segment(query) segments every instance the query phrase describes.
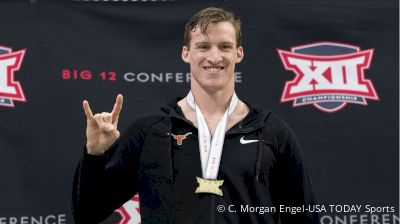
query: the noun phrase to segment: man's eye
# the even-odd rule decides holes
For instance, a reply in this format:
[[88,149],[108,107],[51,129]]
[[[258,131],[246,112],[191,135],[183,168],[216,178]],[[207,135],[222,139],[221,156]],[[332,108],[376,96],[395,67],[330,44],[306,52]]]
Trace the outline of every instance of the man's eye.
[[223,45],[220,47],[224,50],[229,50],[233,47],[230,45]]
[[198,45],[198,48],[201,49],[207,49],[210,47],[207,45]]

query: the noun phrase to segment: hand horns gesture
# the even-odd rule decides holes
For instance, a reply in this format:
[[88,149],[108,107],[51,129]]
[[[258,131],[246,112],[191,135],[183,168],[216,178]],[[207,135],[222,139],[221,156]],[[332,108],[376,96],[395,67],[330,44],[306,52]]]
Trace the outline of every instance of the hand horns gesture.
[[87,100],[83,100],[83,108],[87,118],[87,130],[86,128],[87,141],[86,145],[87,153],[94,155],[100,155],[104,153],[119,137],[120,133],[117,128],[119,115],[122,108],[123,98],[122,94],[118,94],[113,109],[111,113],[106,112],[98,113],[93,115],[92,111]]

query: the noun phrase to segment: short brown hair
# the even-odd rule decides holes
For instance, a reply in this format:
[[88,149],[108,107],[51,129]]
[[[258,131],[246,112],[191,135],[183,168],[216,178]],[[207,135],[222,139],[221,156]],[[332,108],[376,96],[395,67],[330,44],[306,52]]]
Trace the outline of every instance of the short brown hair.
[[234,14],[225,10],[221,8],[209,7],[197,12],[192,17],[187,23],[185,27],[184,41],[183,44],[184,46],[189,47],[191,39],[191,33],[198,25],[202,34],[206,35],[206,31],[209,25],[213,23],[225,22],[226,21],[230,22],[233,26],[235,30],[236,36],[236,42],[237,47],[241,46],[242,39],[241,30],[241,24],[239,19],[235,18]]

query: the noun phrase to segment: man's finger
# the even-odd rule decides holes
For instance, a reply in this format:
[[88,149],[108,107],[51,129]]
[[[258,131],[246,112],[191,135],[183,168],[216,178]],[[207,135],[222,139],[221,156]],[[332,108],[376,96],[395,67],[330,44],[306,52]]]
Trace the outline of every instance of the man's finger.
[[101,115],[103,119],[104,122],[108,123],[112,123],[112,116],[111,114],[106,112],[102,112]]
[[93,114],[89,105],[88,101],[86,100],[84,100],[83,103],[83,107],[85,114],[88,120],[89,119],[94,119]]
[[117,121],[119,117],[120,112],[122,108],[123,100],[123,96],[120,94],[118,94],[118,95],[111,114],[112,114],[112,123],[118,122]]

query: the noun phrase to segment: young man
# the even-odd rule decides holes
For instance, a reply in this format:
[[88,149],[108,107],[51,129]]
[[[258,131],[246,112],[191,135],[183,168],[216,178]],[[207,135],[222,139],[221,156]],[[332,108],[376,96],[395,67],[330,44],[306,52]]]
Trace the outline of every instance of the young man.
[[120,136],[117,126],[123,98],[118,94],[112,113],[93,114],[87,101],[82,102],[87,119],[87,141],[84,155],[77,170],[74,182],[73,203],[75,223],[96,223],[106,218],[137,192],[140,196],[140,208],[142,223],[272,223],[317,223],[317,216],[304,212],[293,213],[280,211],[280,206],[289,207],[311,205],[313,201],[309,180],[303,165],[297,140],[286,124],[268,111],[261,111],[238,99],[234,90],[234,75],[235,65],[243,59],[244,53],[241,44],[240,22],[230,13],[220,8],[207,8],[195,14],[186,25],[182,59],[190,65],[191,79],[191,90],[187,96],[170,102],[164,106],[158,114],[141,118],[132,123],[125,133]]

